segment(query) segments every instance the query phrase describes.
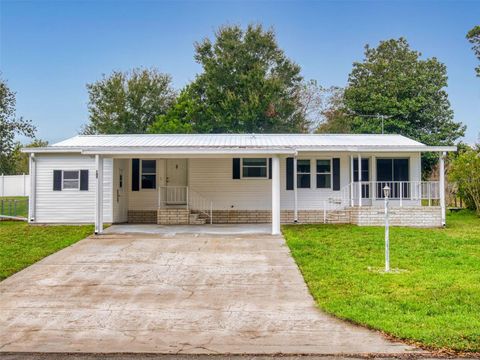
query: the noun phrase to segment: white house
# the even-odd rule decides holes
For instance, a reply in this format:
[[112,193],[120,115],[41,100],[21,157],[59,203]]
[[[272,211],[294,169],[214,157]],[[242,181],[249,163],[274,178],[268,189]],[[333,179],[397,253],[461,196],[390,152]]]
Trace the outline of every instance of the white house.
[[103,223],[145,223],[174,224],[271,222],[274,235],[280,233],[280,223],[352,223],[362,225],[379,225],[383,223],[383,189],[387,184],[391,189],[391,222],[395,225],[432,227],[445,225],[444,173],[441,169],[439,182],[421,181],[421,152],[440,152],[440,170],[445,153],[457,149],[449,146],[428,146],[399,135],[231,134],[174,135],[105,135],[77,136],[44,148],[24,148],[30,154],[31,193],[28,219],[32,223],[95,223],[97,233],[102,233]]

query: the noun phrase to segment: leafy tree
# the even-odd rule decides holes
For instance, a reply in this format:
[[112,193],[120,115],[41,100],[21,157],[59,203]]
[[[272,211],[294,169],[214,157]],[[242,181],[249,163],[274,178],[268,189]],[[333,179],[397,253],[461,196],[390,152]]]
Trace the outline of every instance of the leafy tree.
[[[421,59],[421,53],[410,49],[408,42],[404,38],[381,41],[377,48],[372,48],[367,45],[365,49],[365,59],[361,62],[354,63],[352,71],[349,76],[348,85],[345,91],[345,105],[354,115],[352,121],[352,133],[381,133],[382,127],[381,117],[375,117],[376,114],[387,116],[384,122],[385,132],[405,135],[428,145],[451,145],[460,137],[464,135],[465,127],[460,123],[453,122],[453,114],[446,90],[447,82],[447,74],[446,67],[435,58]],[[428,173],[435,161],[435,157],[424,157],[424,168]]]
[[449,169],[449,180],[456,183],[459,194],[465,201],[468,206],[476,211],[476,213],[480,216],[480,149],[467,149],[454,158],[451,163]]
[[29,174],[29,155],[20,151],[24,147],[44,147],[48,146],[48,141],[38,139],[34,139],[32,142],[25,146],[17,142],[15,148],[10,157],[12,165],[12,169],[9,174]]
[[190,115],[193,114],[192,107],[195,106],[194,102],[190,97],[187,86],[180,94],[178,98],[166,114],[157,116],[155,122],[148,128],[148,132],[153,133],[192,133],[193,131],[192,125],[193,121]]
[[[467,33],[466,37],[469,41],[469,42],[473,44],[472,48],[478,60],[480,60],[480,25],[478,25],[473,28]],[[477,66],[476,69],[477,76],[480,77],[480,66]]]
[[351,116],[349,115],[344,103],[344,89],[336,87],[330,87],[326,92],[325,106],[322,110],[322,121],[318,126],[315,132],[318,133],[333,133],[340,134],[351,133]]
[[17,142],[15,140],[16,135],[22,135],[28,137],[33,137],[36,129],[29,121],[16,117],[16,102],[15,93],[9,89],[6,82],[0,78],[0,173],[10,174],[15,172],[15,162],[12,155],[18,146]]
[[171,85],[171,76],[161,73],[154,69],[146,69],[139,68],[126,72],[114,71],[110,76],[104,76],[101,80],[87,85],[89,96],[90,123],[82,130],[86,134],[111,134],[134,133],[145,133],[150,125],[155,121],[157,116],[165,114],[172,104],[176,95]]
[[195,60],[202,66],[203,70],[186,90],[184,95],[171,112],[179,117],[180,123],[189,123],[195,133],[255,133],[304,132],[308,130],[309,125],[305,115],[298,110],[301,105],[300,88],[302,79],[299,66],[288,59],[278,45],[273,30],[264,31],[262,26],[249,25],[245,31],[238,26],[223,26],[215,34],[215,42],[207,39],[195,44]]

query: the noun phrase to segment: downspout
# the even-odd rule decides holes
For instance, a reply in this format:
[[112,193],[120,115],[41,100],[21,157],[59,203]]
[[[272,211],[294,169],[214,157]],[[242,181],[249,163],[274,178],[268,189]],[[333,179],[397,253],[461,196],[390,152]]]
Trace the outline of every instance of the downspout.
[[298,202],[297,183],[297,155],[294,156],[293,165],[293,176],[294,204],[294,223],[298,223]]
[[30,184],[29,208],[28,211],[28,222],[31,223],[35,222],[36,195],[36,160],[35,155],[34,153],[30,153],[29,162]]

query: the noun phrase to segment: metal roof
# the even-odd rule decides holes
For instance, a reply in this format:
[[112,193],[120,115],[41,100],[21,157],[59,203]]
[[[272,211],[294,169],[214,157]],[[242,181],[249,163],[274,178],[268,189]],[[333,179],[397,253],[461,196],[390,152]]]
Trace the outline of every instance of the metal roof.
[[455,147],[430,147],[409,138],[400,135],[354,134],[123,134],[121,135],[79,135],[43,148],[33,148],[23,149],[27,152],[66,152],[99,153],[172,153],[176,152],[185,153],[193,152],[210,153],[230,153],[243,152],[274,153],[285,154],[300,151],[436,151],[454,151]]

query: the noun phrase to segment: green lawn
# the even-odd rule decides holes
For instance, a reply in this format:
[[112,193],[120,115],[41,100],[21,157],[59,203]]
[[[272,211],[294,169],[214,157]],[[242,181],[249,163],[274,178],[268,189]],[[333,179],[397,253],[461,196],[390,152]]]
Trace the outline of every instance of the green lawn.
[[20,197],[0,197],[0,215],[5,215],[22,217],[26,218],[28,215],[28,197],[24,197],[18,196]]
[[380,227],[359,227],[352,225],[291,225],[283,227],[283,232],[293,255],[319,307],[327,312],[362,325],[382,331],[398,338],[421,344],[430,348],[480,352],[480,219],[472,213],[463,211],[447,215],[447,229],[391,228],[391,266],[404,271],[394,274],[385,274],[380,271],[384,265],[384,229]]
[[11,275],[49,255],[80,240],[93,233],[94,227],[90,225],[78,226],[31,226],[24,222],[14,221],[0,221],[0,281]]

